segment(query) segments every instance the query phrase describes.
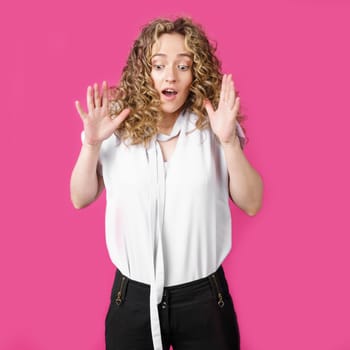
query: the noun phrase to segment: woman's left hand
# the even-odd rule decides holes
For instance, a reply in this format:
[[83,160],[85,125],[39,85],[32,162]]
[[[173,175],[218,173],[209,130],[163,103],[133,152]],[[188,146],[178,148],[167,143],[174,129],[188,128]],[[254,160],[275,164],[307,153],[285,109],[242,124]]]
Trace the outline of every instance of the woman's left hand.
[[234,84],[232,78],[231,74],[228,75],[224,74],[223,76],[219,102],[218,107],[215,112],[212,105],[209,100],[205,100],[204,105],[208,114],[210,122],[211,127],[213,131],[219,139],[221,144],[233,143],[238,136],[236,134],[236,117],[238,113],[239,109],[240,102],[240,98],[235,96]]

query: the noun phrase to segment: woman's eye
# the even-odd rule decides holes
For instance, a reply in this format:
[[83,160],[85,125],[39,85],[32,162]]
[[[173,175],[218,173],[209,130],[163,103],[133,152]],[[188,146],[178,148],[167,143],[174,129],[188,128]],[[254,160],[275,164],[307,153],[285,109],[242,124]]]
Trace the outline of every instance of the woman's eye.
[[158,64],[154,64],[153,67],[155,70],[160,70],[165,66]]
[[178,66],[180,70],[188,70],[190,67],[187,65],[180,65]]

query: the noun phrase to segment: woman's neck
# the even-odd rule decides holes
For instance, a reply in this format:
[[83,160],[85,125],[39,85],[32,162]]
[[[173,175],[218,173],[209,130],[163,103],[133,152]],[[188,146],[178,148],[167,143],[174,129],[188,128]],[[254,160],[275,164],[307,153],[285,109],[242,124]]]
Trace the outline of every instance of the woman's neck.
[[164,114],[162,115],[162,119],[158,124],[158,129],[160,133],[168,135],[170,134],[177,119],[180,113],[178,112],[176,112],[172,114]]

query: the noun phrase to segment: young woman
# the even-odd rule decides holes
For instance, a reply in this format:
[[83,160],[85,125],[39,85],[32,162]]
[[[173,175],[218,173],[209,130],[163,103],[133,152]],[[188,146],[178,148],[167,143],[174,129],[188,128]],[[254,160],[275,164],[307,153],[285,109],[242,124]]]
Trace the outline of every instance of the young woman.
[[244,117],[239,113],[240,99],[236,95],[231,75],[222,74],[215,51],[201,27],[188,18],[178,18],[174,20],[157,19],[147,24],[134,44],[117,89],[110,89],[104,81],[101,92],[97,83],[87,89],[87,113],[76,101],[76,108],[83,122],[82,147],[71,177],[71,198],[75,208],[83,208],[97,199],[102,190],[106,188],[106,240],[110,258],[117,268],[105,323],[106,349],[111,350],[128,350],[169,349],[170,345],[176,350],[226,350],[239,349],[240,338],[236,315],[228,285],[221,265],[231,248],[231,218],[228,198],[249,215],[255,215],[261,207],[263,190],[262,179],[245,157],[243,150],[246,140],[244,130],[239,123]]

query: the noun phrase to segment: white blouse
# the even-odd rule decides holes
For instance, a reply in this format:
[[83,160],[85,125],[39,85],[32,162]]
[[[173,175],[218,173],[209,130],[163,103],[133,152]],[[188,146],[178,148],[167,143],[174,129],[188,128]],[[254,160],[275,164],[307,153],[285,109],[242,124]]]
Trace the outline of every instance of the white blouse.
[[[205,277],[217,270],[231,249],[231,218],[229,206],[228,179],[228,172],[223,150],[210,128],[199,131],[195,126],[196,114],[186,112],[180,114],[174,125],[172,133],[180,132],[175,148],[169,160],[164,163],[161,149],[157,140],[159,135],[155,136],[147,149],[142,145],[126,145],[114,134],[103,142],[100,151],[98,168],[104,179],[107,200],[105,221],[107,249],[112,262],[127,277],[150,285],[150,318],[154,350],[162,350],[162,345],[158,311],[157,305],[161,302],[164,287],[184,283]],[[241,127],[237,122],[237,133],[244,147],[245,136]]]

